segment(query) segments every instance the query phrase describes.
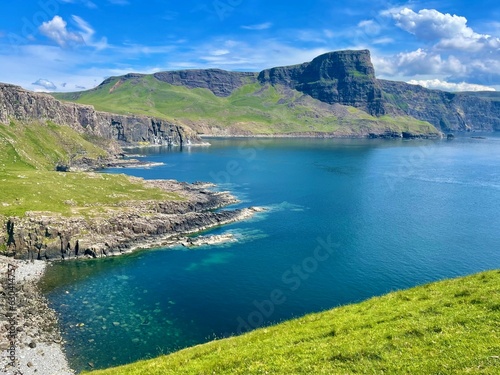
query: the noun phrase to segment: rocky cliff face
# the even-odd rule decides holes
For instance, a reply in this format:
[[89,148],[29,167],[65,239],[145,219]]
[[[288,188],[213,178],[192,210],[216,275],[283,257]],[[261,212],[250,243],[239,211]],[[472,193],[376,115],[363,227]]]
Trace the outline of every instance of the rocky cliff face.
[[257,73],[243,72],[231,72],[218,69],[195,70],[171,71],[155,73],[154,77],[160,81],[179,86],[185,86],[189,88],[203,88],[208,89],[213,92],[216,96],[225,97],[229,96],[234,90],[246,84],[256,82]]
[[279,84],[293,88],[323,102],[331,104],[336,103],[360,108],[373,115],[381,115],[385,113],[382,103],[382,91],[378,82],[375,78],[375,73],[368,50],[360,51],[341,51],[328,53],[317,57],[309,63],[286,67],[280,67],[262,71],[257,78],[263,84],[269,83],[274,85]]
[[63,259],[86,256],[94,257],[112,255],[129,250],[134,247],[147,247],[153,244],[159,244],[168,239],[238,220],[250,215],[252,210],[231,210],[215,211],[216,209],[237,202],[230,194],[211,191],[208,185],[181,183],[171,180],[166,181],[148,181],[150,185],[175,192],[184,197],[185,201],[145,202],[125,202],[114,211],[100,217],[88,218],[77,216],[68,218],[58,215],[38,213],[28,213],[23,217],[8,217],[0,233],[0,245],[7,249],[9,255],[22,259]]
[[50,95],[28,91],[17,86],[0,83],[0,123],[7,124],[12,119],[23,121],[51,121],[58,124],[70,126],[81,133],[86,133],[101,137],[118,141],[123,144],[141,142],[147,142],[153,144],[174,144],[181,145],[191,142],[195,143],[201,141],[191,129],[159,119],[142,116],[128,116],[96,111],[92,106],[76,104],[57,100]]
[[401,82],[379,80],[383,92],[386,111],[391,114],[406,115],[428,122],[445,132],[454,131],[500,131],[500,102],[494,101],[495,97],[482,97],[472,93],[453,93],[436,90],[430,90],[416,85],[412,85]]

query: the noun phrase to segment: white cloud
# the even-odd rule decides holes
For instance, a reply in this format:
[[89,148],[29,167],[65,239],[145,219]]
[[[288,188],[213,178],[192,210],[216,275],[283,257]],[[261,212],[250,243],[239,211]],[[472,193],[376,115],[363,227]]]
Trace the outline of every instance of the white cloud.
[[396,66],[392,58],[380,56],[372,53],[371,57],[375,70],[376,76],[379,77],[391,78],[395,76],[397,72],[396,71]]
[[381,44],[389,44],[394,43],[394,39],[389,37],[383,37],[372,40],[374,41],[371,42],[376,45]]
[[359,22],[357,26],[364,31],[364,33],[371,35],[376,35],[380,33],[381,29],[381,25],[377,22],[374,20],[364,20],[360,22]]
[[436,55],[430,55],[425,51],[420,48],[416,50],[406,53],[401,53],[397,55],[396,60],[396,65],[399,71],[410,75],[417,74],[434,74],[439,72],[442,61],[440,56]]
[[85,43],[84,39],[79,33],[71,32],[67,30],[67,24],[60,16],[56,15],[51,21],[43,22],[39,29],[40,33],[56,42],[60,46],[64,48],[73,45],[80,45]]
[[95,30],[91,27],[89,23],[88,23],[79,16],[73,15],[72,17],[73,21],[77,24],[81,31],[81,36],[87,45],[94,47],[98,50],[101,50],[108,47],[107,39],[104,37],[99,40],[100,41],[95,41],[94,38]]
[[73,21],[79,29],[78,31],[69,31],[67,27],[67,22],[60,16],[56,15],[51,21],[44,22],[39,28],[40,33],[57,43],[61,48],[74,47],[80,45],[84,45],[95,48],[97,50],[101,50],[108,47],[107,39],[104,37],[99,40],[94,40],[95,31],[87,22],[80,17],[75,15],[71,16]]
[[272,27],[272,23],[268,22],[259,24],[251,25],[246,25],[240,27],[247,30],[263,30],[268,29]]
[[300,29],[298,30],[294,30],[290,32],[290,36],[291,35],[299,41],[304,42],[321,44],[325,44],[329,42],[330,37],[328,35],[330,34],[323,32],[325,31],[320,31],[312,29]]
[[46,90],[50,90],[52,91],[57,89],[57,86],[52,82],[46,79],[43,79],[41,78],[36,81],[32,83],[32,85],[37,86],[39,86],[45,88]]
[[209,53],[214,56],[219,56],[226,55],[230,53],[230,51],[226,49],[217,49]]
[[407,7],[392,15],[397,22],[396,25],[402,29],[416,36],[421,39],[433,40],[445,38],[452,38],[457,35],[461,35],[471,37],[475,35],[474,31],[466,25],[468,19],[460,16],[441,13],[434,9],[422,9],[417,13]]
[[[392,80],[428,82],[446,90],[462,90],[455,84],[441,84],[434,81],[445,82],[468,82],[484,87],[495,87],[500,80],[500,38],[497,37],[500,32],[500,22],[481,23],[481,28],[491,34],[479,33],[470,26],[466,17],[454,14],[442,13],[435,9],[412,10],[407,6],[387,9],[379,13],[384,19],[393,21],[393,25],[408,33],[412,34],[415,38],[398,37],[398,33],[389,34],[385,33],[380,35],[381,42],[391,43],[394,37],[394,43],[405,43],[410,46],[415,46],[413,50],[396,53],[392,55],[382,52],[375,56],[373,61],[376,68],[377,76]],[[382,43],[376,40],[371,40],[369,48]],[[363,23],[359,26],[371,25]]]
[[461,16],[442,13],[434,9],[422,9],[417,13],[408,8],[394,10],[391,15],[396,22],[396,26],[414,35],[421,40],[435,42],[434,48],[448,50],[460,50],[472,52],[476,52],[485,48],[494,48],[496,49],[500,47],[500,39],[486,34],[481,34],[477,33],[467,25],[467,19]]
[[326,37],[330,39],[334,37],[335,35],[335,34],[332,30],[326,29],[324,29],[323,32]]
[[70,3],[72,4],[81,3],[85,6],[90,9],[94,9],[98,8],[96,4],[89,0],[56,0],[64,3]]
[[483,85],[466,83],[467,82],[456,83],[448,82],[437,79],[433,79],[429,80],[411,80],[406,83],[415,85],[419,85],[430,89],[434,89],[453,92],[460,91],[496,91],[495,88]]
[[473,76],[470,65],[453,55],[443,55],[436,52],[419,48],[416,50],[408,52],[404,52],[391,56],[385,55],[376,50],[372,54],[372,61],[376,71],[377,77],[394,80],[407,81],[414,79],[424,80],[435,79],[439,79],[445,81],[456,81],[460,80],[478,82]]

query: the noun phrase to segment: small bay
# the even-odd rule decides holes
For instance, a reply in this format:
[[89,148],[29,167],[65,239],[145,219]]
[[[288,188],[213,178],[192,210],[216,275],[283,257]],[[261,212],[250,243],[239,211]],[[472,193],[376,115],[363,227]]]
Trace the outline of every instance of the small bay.
[[232,334],[428,282],[500,267],[500,137],[492,135],[476,138],[464,135],[450,140],[233,139],[210,139],[211,147],[141,148],[129,150],[145,161],[164,164],[150,169],[113,169],[105,172],[124,173],[149,179],[175,179],[188,182],[207,181],[217,184],[217,189],[231,191],[242,202],[233,207],[261,206],[267,209],[249,220],[214,229],[205,234],[232,234],[237,242],[188,249],[183,247],[143,250],[115,258],[60,262],[49,267],[42,286],[51,306],[57,311],[71,364],[77,370],[87,369],[90,361],[99,369],[156,356]]

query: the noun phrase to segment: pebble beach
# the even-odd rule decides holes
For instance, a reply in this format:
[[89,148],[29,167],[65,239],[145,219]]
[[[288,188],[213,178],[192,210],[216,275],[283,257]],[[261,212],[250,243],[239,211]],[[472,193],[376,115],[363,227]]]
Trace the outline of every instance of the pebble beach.
[[[56,313],[48,306],[45,299],[38,290],[37,284],[44,272],[47,265],[46,261],[24,261],[0,256],[0,374],[11,375],[68,375],[76,373],[70,368],[63,349],[63,341],[58,330]],[[8,334],[15,329],[14,351],[12,351],[12,344]],[[9,267],[11,271],[11,278],[8,278]],[[13,357],[15,359],[14,366],[11,365]],[[14,301],[12,295],[16,296]],[[12,272],[14,268],[13,278]]]

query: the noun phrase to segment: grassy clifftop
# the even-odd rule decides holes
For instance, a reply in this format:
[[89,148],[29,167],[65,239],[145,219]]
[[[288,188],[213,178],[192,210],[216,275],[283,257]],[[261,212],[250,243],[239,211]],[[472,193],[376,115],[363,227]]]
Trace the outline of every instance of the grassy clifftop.
[[244,335],[221,340],[183,350],[173,354],[110,369],[92,372],[91,375],[188,374],[350,374],[356,373],[417,374],[498,374],[500,367],[500,271],[490,271],[466,277],[444,281],[392,293],[357,304],[337,308],[248,333]]
[[141,182],[122,175],[110,175],[78,172],[72,173],[62,173],[54,171],[57,164],[77,163],[84,158],[94,160],[110,156],[105,150],[96,145],[106,140],[99,139],[88,139],[67,126],[62,126],[51,123],[25,123],[12,121],[9,125],[0,124],[0,216],[22,216],[28,211],[41,211],[66,215],[81,214],[89,215],[100,214],[106,208],[128,200],[168,200],[180,198],[175,194],[170,194],[159,189],[147,187]]

